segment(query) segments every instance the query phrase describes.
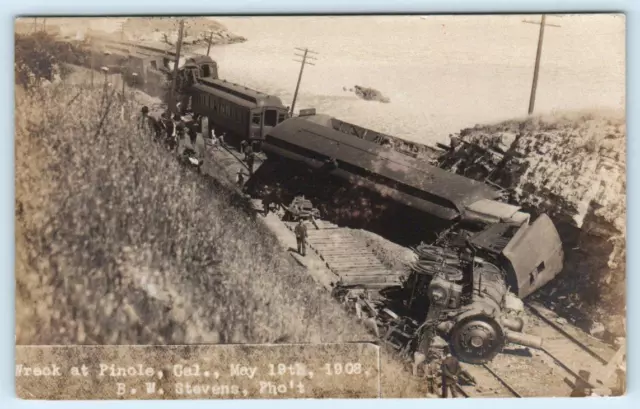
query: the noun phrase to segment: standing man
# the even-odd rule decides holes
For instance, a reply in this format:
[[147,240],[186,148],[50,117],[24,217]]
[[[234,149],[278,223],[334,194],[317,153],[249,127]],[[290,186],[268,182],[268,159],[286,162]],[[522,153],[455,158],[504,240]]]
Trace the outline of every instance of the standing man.
[[171,114],[167,111],[162,114],[162,121],[163,127],[165,131],[165,146],[170,149],[173,145],[175,127],[174,123],[171,119]]
[[298,253],[304,257],[306,254],[306,240],[308,235],[307,232],[307,228],[302,219],[299,219],[299,221],[295,228],[295,232],[297,243]]
[[244,186],[244,175],[241,169],[237,173],[236,178],[236,183],[237,185],[241,190]]
[[457,398],[458,394],[457,390],[458,384],[459,375],[466,375],[471,381],[475,383],[475,379],[466,371],[460,366],[458,359],[451,354],[449,346],[448,345],[444,347],[444,358],[441,365],[442,377],[442,398],[448,398],[448,390],[450,390],[453,398]]
[[272,201],[273,192],[270,190],[268,190],[263,197],[262,202],[264,214],[265,218],[269,213],[271,204],[273,200]]
[[428,393],[432,395],[436,395],[436,385],[437,377],[440,371],[440,358],[437,353],[431,352],[429,355],[428,362],[425,368],[425,376],[427,381]]
[[248,168],[250,178],[253,174],[253,168],[255,156],[251,145],[247,145],[245,149],[245,155],[246,161]]
[[148,115],[149,111],[149,109],[147,106],[143,106],[141,110],[141,114],[139,118],[138,127],[138,129],[144,133],[150,133],[150,120]]

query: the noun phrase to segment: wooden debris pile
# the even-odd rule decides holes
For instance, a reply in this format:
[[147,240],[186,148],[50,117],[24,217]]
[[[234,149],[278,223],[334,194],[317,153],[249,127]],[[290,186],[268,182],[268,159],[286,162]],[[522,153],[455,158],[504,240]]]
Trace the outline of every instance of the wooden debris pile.
[[560,116],[537,117],[519,121],[508,121],[493,125],[465,129],[453,138],[460,140],[459,145],[449,153],[442,167],[478,179],[485,179],[510,191],[512,200],[520,205],[548,213],[558,220],[566,221],[581,229],[588,222],[588,230],[596,230],[601,234],[624,233],[626,213],[625,199],[626,195],[626,131],[624,118],[614,118],[589,113]]

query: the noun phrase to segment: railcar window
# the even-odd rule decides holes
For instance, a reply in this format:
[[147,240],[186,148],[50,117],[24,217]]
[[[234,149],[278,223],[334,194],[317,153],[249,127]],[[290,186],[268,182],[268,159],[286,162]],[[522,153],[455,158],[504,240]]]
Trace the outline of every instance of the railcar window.
[[155,70],[159,69],[157,67],[157,63],[154,59],[154,61],[151,61],[151,67]]
[[277,125],[277,120],[278,118],[277,111],[273,110],[266,110],[265,112],[264,125],[272,127]]
[[204,77],[206,78],[211,76],[211,72],[210,67],[208,64],[206,64],[201,67],[202,68],[201,73],[202,71],[202,77]]
[[252,124],[255,125],[260,125],[260,118],[261,120],[260,114],[253,114],[252,117]]
[[285,119],[285,114],[279,114],[278,119],[278,123],[280,123],[284,121]]

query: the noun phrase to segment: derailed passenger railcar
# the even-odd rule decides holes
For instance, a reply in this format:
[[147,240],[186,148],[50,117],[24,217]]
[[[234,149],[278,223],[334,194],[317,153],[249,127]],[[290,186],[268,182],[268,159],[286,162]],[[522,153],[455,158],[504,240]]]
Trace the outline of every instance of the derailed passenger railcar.
[[221,79],[199,78],[192,83],[185,93],[191,100],[191,110],[195,113],[208,117],[210,126],[214,129],[216,134],[224,133],[233,140],[239,142],[245,139],[261,140],[274,127],[285,120],[288,116],[288,110],[278,97],[270,95]]

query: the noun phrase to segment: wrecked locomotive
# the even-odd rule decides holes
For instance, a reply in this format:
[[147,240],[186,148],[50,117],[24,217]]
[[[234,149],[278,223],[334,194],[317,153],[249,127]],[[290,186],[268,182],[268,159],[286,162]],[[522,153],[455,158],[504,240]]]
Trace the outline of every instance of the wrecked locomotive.
[[400,344],[402,348],[427,352],[436,336],[446,339],[460,358],[468,362],[485,362],[493,358],[508,342],[539,348],[542,341],[523,333],[524,323],[519,314],[524,308],[521,300],[554,278],[563,268],[563,250],[559,235],[551,220],[543,214],[530,224],[530,216],[515,206],[500,202],[501,193],[487,185],[446,171],[421,160],[406,156],[372,142],[345,134],[331,125],[332,118],[320,114],[288,119],[267,134],[262,147],[268,159],[250,181],[249,190],[275,182],[286,190],[296,189],[318,200],[331,200],[330,207],[342,193],[360,197],[366,194],[372,206],[380,203],[381,212],[372,218],[377,222],[386,218],[387,231],[413,232],[403,237],[416,243],[431,235],[436,238],[431,245],[420,244],[416,250],[418,257],[401,288],[371,292],[365,284],[339,289],[342,296],[355,302],[376,321],[378,331],[404,339]]

